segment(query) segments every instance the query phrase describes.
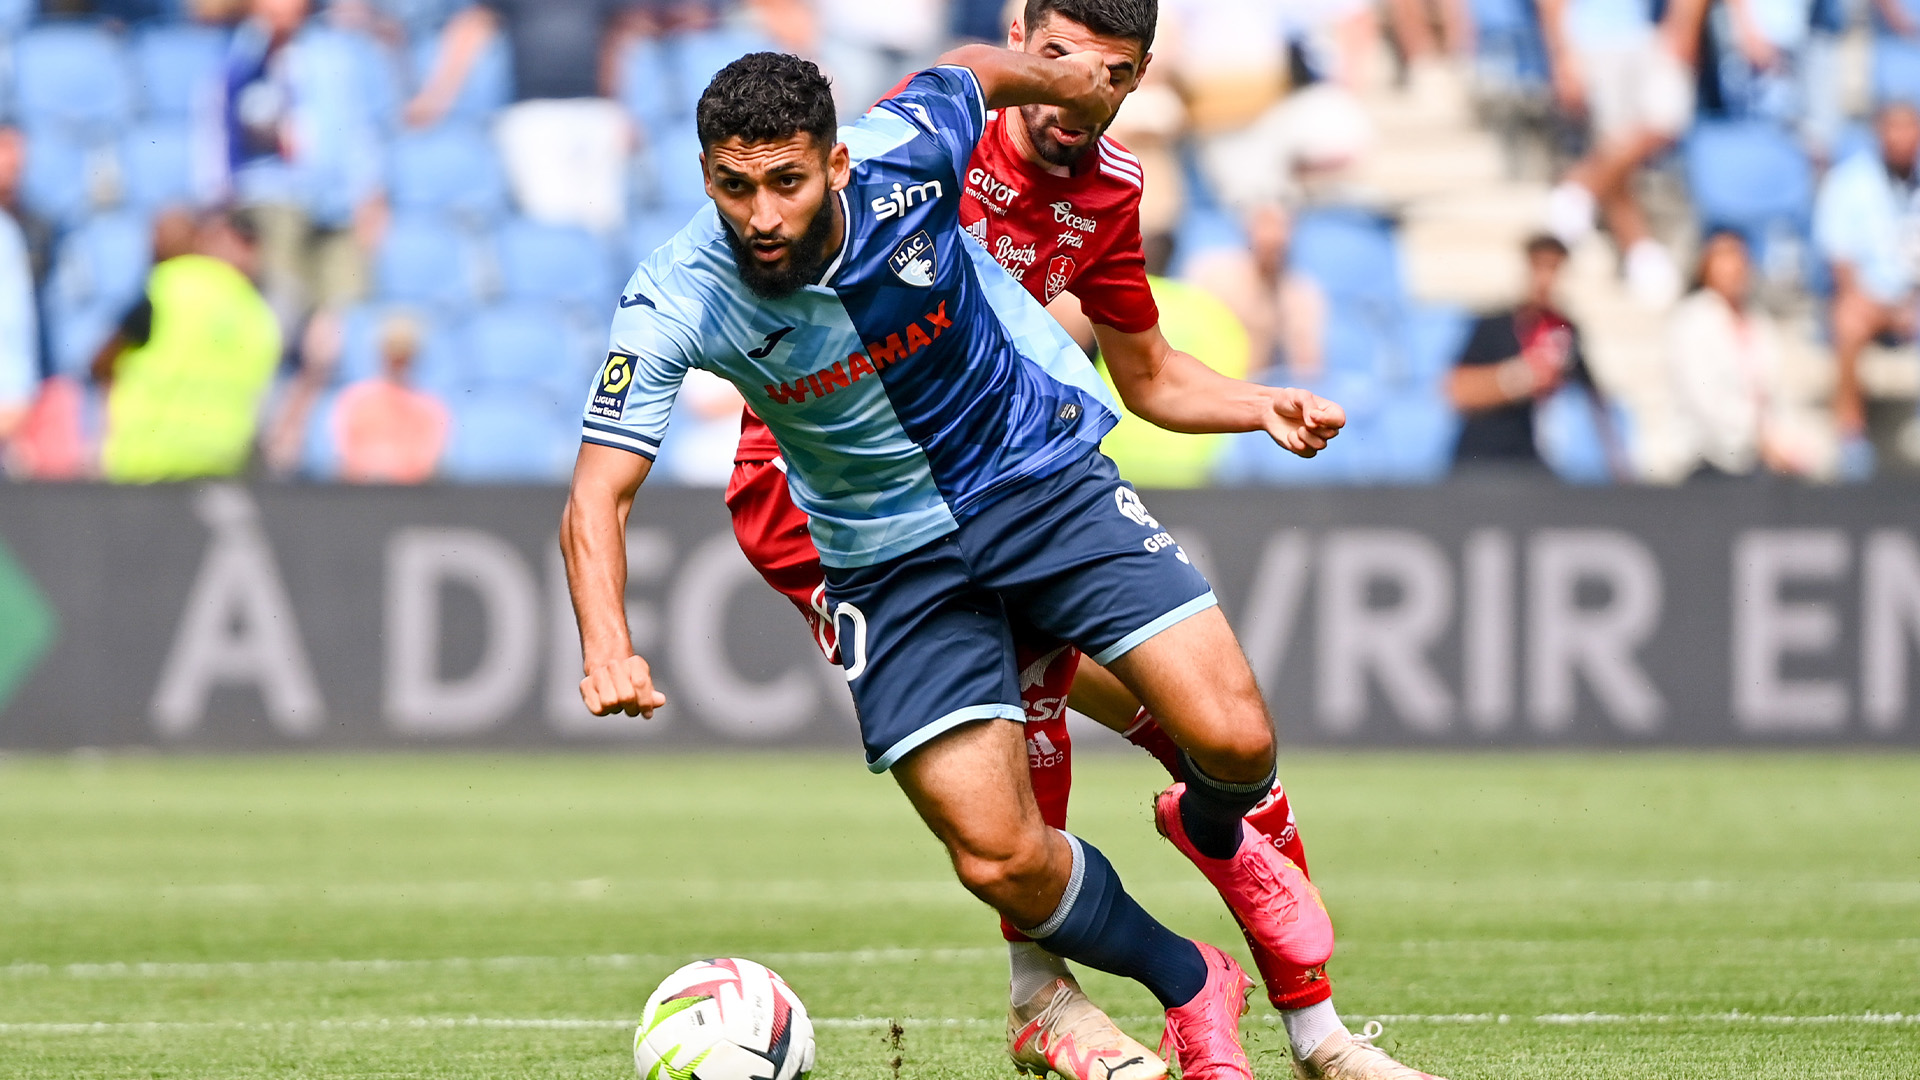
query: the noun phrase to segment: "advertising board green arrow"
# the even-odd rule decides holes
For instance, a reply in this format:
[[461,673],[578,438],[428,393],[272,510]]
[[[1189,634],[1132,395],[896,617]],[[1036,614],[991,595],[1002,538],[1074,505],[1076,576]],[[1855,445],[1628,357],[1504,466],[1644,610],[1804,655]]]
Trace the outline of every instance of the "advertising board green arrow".
[[54,642],[57,630],[56,615],[34,580],[14,558],[4,543],[0,541],[0,713],[4,710],[13,694],[31,673]]

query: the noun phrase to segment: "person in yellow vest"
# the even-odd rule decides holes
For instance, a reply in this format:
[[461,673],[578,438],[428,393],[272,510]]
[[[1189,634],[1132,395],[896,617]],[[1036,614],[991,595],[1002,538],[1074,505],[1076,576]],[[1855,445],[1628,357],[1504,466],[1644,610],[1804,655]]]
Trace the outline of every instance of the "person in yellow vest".
[[102,473],[109,481],[134,483],[238,475],[247,468],[262,402],[281,356],[282,340],[277,319],[250,279],[258,257],[252,233],[226,213],[211,213],[196,220],[176,210],[162,214],[155,224],[155,264],[148,279],[146,293],[94,358],[94,379],[108,386],[106,429],[101,454]]
[[[1121,421],[1102,441],[1102,450],[1116,463],[1121,475],[1142,488],[1188,488],[1205,486],[1220,455],[1226,450],[1226,436],[1181,434],[1160,428],[1123,409]],[[1219,373],[1238,380],[1247,377],[1250,367],[1250,341],[1246,330],[1226,304],[1200,288],[1166,277],[1149,276],[1149,284],[1160,312],[1160,328],[1171,347],[1194,356]],[[1102,364],[1102,376],[1113,386]]]

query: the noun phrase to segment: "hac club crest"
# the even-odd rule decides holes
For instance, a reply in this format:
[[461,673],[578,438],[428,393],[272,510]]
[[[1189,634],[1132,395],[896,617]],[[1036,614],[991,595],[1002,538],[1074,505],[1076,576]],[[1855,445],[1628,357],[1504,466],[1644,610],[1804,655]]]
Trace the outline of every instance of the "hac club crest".
[[901,241],[888,258],[888,266],[898,278],[910,286],[926,288],[933,284],[937,272],[935,244],[927,231],[921,230]]
[[1064,290],[1072,279],[1076,264],[1071,257],[1064,255],[1056,255],[1048,264],[1045,286],[1046,302],[1050,303]]

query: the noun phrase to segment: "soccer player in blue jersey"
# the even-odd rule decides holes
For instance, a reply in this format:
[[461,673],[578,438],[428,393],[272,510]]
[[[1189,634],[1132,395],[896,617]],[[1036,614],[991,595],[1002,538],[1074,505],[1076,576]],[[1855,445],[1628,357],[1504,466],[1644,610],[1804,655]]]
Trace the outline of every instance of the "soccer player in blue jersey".
[[[1156,809],[1162,830],[1225,866],[1236,861],[1242,817],[1272,787],[1273,729],[1244,658],[1204,579],[1097,448],[1117,414],[1100,380],[1059,325],[958,226],[961,180],[990,108],[1051,103],[1097,131],[1120,97],[1112,75],[1095,52],[1054,60],[979,46],[956,51],[836,137],[828,85],[809,62],[770,53],[744,57],[715,76],[697,110],[707,186],[716,204],[638,268],[623,295],[591,401],[561,536],[585,654],[582,696],[595,713],[647,714],[666,703],[630,643],[623,607],[625,522],[662,436],[680,378],[694,365],[722,374],[743,391],[778,439],[795,501],[809,514],[871,769],[889,770],[949,853],[964,885],[1056,955],[1141,981],[1167,1008],[1166,1042],[1188,1078],[1251,1078],[1237,1030],[1250,981],[1223,952],[1172,933],[1136,904],[1098,849],[1043,824],[1029,784],[1011,626],[1015,620],[1083,648],[1130,687],[1185,752],[1187,782],[1163,793]],[[1195,372],[1166,372],[1162,415],[1182,430],[1244,430],[1246,397]],[[1249,905],[1277,947],[1312,955],[1330,934],[1323,915],[1283,892]],[[1279,440],[1299,453],[1322,449],[1343,421],[1335,405],[1303,397]]]

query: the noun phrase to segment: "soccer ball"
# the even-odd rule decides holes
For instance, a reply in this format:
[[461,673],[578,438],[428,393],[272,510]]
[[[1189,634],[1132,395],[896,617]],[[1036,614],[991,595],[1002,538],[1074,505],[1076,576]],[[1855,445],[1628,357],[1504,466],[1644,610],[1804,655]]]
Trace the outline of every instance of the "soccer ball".
[[668,976],[648,999],[634,1041],[635,1064],[642,1080],[800,1080],[812,1070],[815,1053],[813,1026],[799,998],[779,975],[754,961],[730,958],[700,961],[684,966]]

